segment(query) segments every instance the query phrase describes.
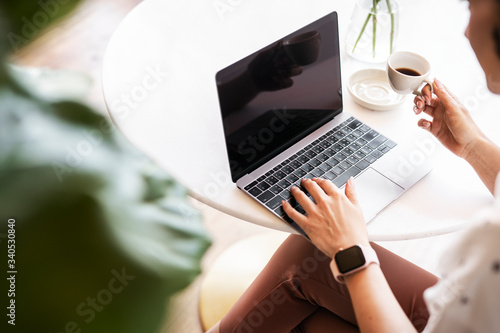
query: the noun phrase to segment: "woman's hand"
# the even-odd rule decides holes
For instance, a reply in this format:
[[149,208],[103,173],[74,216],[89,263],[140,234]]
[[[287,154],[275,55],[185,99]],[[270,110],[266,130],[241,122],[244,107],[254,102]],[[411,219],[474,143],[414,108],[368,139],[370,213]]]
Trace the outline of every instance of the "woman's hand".
[[345,194],[329,180],[314,178],[313,180],[305,179],[302,182],[302,186],[313,196],[314,202],[302,191],[296,187],[292,187],[291,193],[306,212],[307,216],[302,214],[295,209],[286,201],[283,202],[283,207],[288,216],[292,219],[305,231],[312,241],[320,250],[331,258],[342,248],[347,248],[357,244],[369,246],[366,224],[355,193],[354,183],[352,177],[347,183],[345,189]]
[[417,115],[423,111],[432,117],[433,120],[419,119],[418,126],[432,133],[445,147],[458,156],[466,159],[477,143],[484,135],[474,122],[466,109],[455,96],[454,97],[441,82],[435,79],[433,87],[436,96],[432,96],[428,85],[422,91],[423,96],[416,96],[414,100],[415,105],[414,110]]

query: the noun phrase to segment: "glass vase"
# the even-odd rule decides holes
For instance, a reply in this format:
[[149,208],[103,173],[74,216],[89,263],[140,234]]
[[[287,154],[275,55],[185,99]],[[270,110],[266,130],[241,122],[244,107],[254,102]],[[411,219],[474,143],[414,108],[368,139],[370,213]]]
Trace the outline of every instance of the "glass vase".
[[357,0],[357,1],[345,39],[345,45],[347,53],[358,60],[375,63],[385,62],[395,48],[397,41],[399,26],[399,1],[395,0]]

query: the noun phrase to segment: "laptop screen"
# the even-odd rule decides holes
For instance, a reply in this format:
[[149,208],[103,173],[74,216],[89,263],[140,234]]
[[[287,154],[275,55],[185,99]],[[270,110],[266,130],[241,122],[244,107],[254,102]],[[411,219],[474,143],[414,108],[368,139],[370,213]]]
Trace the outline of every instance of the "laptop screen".
[[233,182],[257,168],[324,124],[342,111],[342,99],[337,14],[334,12],[271,44],[218,72],[216,76],[216,80],[225,138]]

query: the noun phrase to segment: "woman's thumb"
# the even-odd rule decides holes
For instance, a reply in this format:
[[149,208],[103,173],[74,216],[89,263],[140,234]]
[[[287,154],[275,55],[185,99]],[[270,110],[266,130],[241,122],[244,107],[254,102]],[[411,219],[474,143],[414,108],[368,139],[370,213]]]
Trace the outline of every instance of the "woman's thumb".
[[456,102],[454,98],[447,89],[439,80],[435,78],[433,84],[434,92],[439,99],[441,103],[446,107],[444,108],[450,108],[456,105]]
[[346,196],[354,205],[359,207],[359,203],[358,201],[354,183],[354,179],[352,177],[347,181],[345,189],[345,194]]

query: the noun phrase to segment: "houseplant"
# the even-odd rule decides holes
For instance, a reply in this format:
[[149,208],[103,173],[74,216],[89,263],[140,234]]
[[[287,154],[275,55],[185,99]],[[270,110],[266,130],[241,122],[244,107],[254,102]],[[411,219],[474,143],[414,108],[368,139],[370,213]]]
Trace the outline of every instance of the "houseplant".
[[[4,266],[12,278],[3,290],[9,291],[7,303],[13,307],[8,310],[9,332],[100,332],[142,333],[156,332],[168,309],[168,300],[172,295],[188,285],[200,273],[200,260],[210,243],[202,225],[200,214],[187,203],[185,189],[133,147],[115,131],[106,119],[70,94],[73,80],[62,73],[44,72],[43,80],[21,68],[13,68],[7,61],[10,53],[28,42],[37,34],[33,27],[62,17],[77,5],[77,0],[18,1],[0,0],[0,111],[0,235],[9,237],[0,239],[1,253],[5,254]],[[13,253],[7,258],[7,244]]]
[[399,2],[396,0],[357,0],[356,4],[346,36],[346,50],[348,54],[357,59],[369,62],[384,62],[394,49],[397,42],[399,26]]

